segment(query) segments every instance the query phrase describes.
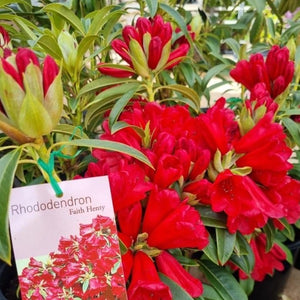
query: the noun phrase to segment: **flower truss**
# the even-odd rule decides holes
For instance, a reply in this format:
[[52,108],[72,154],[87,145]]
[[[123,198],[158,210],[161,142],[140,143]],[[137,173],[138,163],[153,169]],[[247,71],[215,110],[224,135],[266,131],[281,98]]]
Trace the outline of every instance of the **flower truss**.
[[110,217],[98,216],[92,220],[92,224],[80,224],[80,236],[72,236],[69,238],[62,237],[59,243],[57,252],[51,252],[46,263],[41,262],[31,258],[28,266],[23,271],[19,279],[22,286],[22,299],[47,299],[51,300],[60,299],[93,299],[97,298],[106,299],[126,299],[124,282],[119,251],[119,244],[114,222]]
[[[100,216],[88,225],[81,225],[80,237],[62,238],[57,252],[51,253],[47,264],[32,259],[20,278],[20,283],[28,289],[23,295],[24,299],[90,299],[108,297],[112,293],[123,299],[122,280],[126,283],[128,300],[225,299],[230,288],[232,300],[246,300],[251,288],[244,287],[283,269],[283,262],[288,259],[289,252],[282,243],[285,237],[292,238],[293,225],[300,220],[300,182],[294,174],[291,160],[298,135],[293,129],[299,120],[299,108],[282,112],[294,77],[297,70],[287,47],[272,46],[266,57],[259,53],[251,55],[249,59],[225,65],[232,78],[243,85],[241,98],[233,106],[229,99],[220,98],[210,107],[201,111],[199,97],[210,93],[207,84],[211,75],[224,66],[204,66],[205,75],[198,73],[196,55],[204,55],[201,64],[205,64],[205,52],[193,53],[194,47],[201,45],[191,26],[187,26],[179,14],[161,1],[153,1],[158,6],[150,18],[144,12],[121,30],[116,20],[123,12],[113,5],[78,18],[73,11],[57,3],[46,5],[45,11],[49,16],[50,24],[45,31],[39,31],[33,43],[39,53],[24,47],[13,49],[8,34],[0,28],[1,39],[0,50],[0,129],[16,144],[6,146],[7,140],[3,140],[6,159],[17,169],[18,157],[13,161],[13,154],[22,158],[17,174],[25,182],[31,182],[41,175],[52,184],[60,179],[70,179],[107,175],[109,178],[118,232],[106,234],[111,222]],[[121,246],[121,258],[115,253],[118,246],[117,235]],[[122,261],[125,279],[118,273]],[[109,56],[113,54],[121,59],[119,64]],[[81,135],[75,130],[79,126],[85,127]],[[87,151],[78,147],[93,148],[92,155]],[[29,32],[39,27],[26,25]],[[14,170],[8,173],[13,183]],[[39,157],[47,165],[41,168]],[[10,236],[6,229],[6,245]],[[54,162],[53,152],[59,158]],[[43,58],[38,60],[36,52]]]
[[[154,168],[146,167],[134,158],[118,153],[95,149],[92,155],[98,160],[89,164],[85,177],[104,175],[109,175],[114,206],[119,226],[119,238],[126,245],[127,250],[122,257],[128,288],[129,299],[172,299],[170,291],[158,274],[163,274],[174,281],[193,297],[199,297],[203,290],[201,282],[190,274],[180,263],[180,256],[191,257],[201,249],[207,256],[212,227],[204,225],[201,212],[207,209],[214,213],[224,216],[225,223],[223,225],[231,236],[243,235],[248,240],[254,260],[254,265],[248,272],[244,269],[232,247],[231,253],[225,261],[216,261],[220,266],[229,262],[233,269],[240,268],[241,279],[250,278],[261,281],[268,274],[273,274],[274,269],[283,270],[282,262],[286,257],[284,251],[275,243],[266,251],[266,234],[262,231],[265,226],[271,226],[283,229],[285,223],[294,224],[300,217],[300,182],[290,177],[287,172],[293,167],[289,161],[292,151],[286,143],[286,136],[282,126],[273,120],[278,106],[272,97],[280,95],[270,88],[276,80],[282,83],[274,86],[283,92],[291,80],[291,76],[285,76],[294,70],[285,47],[281,49],[275,46],[270,52],[265,62],[257,55],[248,62],[239,62],[232,73],[248,86],[247,78],[243,79],[242,67],[247,64],[252,68],[265,71],[264,77],[257,77],[259,82],[249,85],[251,94],[242,106],[239,114],[226,107],[226,102],[224,98],[219,99],[207,112],[193,117],[187,107],[177,105],[169,106],[135,99],[121,114],[119,120],[126,122],[129,126],[112,134],[106,120],[103,124],[104,133],[100,135],[100,139],[121,142],[137,149],[146,154]],[[283,57],[283,64],[280,70],[273,70],[268,61]],[[177,258],[172,255],[175,249],[180,249]],[[259,68],[255,57],[260,59]]]

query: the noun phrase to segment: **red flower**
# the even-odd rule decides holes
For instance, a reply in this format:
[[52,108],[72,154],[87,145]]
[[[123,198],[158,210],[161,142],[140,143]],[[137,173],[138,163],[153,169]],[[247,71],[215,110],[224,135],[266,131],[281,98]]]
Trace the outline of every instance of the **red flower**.
[[132,277],[131,282],[128,289],[128,296],[129,300],[141,299],[146,300],[150,299],[171,300],[172,296],[168,286],[163,283],[160,279],[156,270],[154,263],[150,257],[142,251],[139,251],[135,254],[133,264]]
[[269,217],[274,218],[281,218],[284,214],[280,205],[276,206],[269,200],[261,188],[260,188],[247,176],[234,175],[230,170],[226,170],[219,174],[212,186],[211,199],[212,209],[216,212],[224,211],[228,215],[227,226],[230,233],[234,233],[238,230],[243,234],[250,234],[257,228],[263,227],[266,223]]
[[275,243],[269,252],[266,252],[266,234],[262,233],[250,241],[250,245],[252,249],[254,254],[255,260],[254,268],[251,274],[252,278],[257,281],[263,281],[267,274],[273,275],[274,270],[282,271],[284,268],[282,261],[286,260],[286,255],[284,251]]
[[274,99],[284,91],[292,80],[294,72],[294,63],[291,61],[289,61],[289,50],[285,47],[281,48],[276,45],[271,48],[264,63],[264,57],[260,54],[255,54],[250,56],[249,62],[245,60],[238,62],[235,68],[231,70],[230,75],[238,82],[244,85],[248,90],[252,91],[256,84],[261,82],[265,84],[266,89],[270,92],[271,97]]
[[287,171],[293,166],[288,161],[288,160],[292,152],[285,142],[285,135],[281,125],[273,122],[273,113],[267,113],[253,128],[237,141],[233,142],[234,148],[236,153],[243,154],[236,162],[237,167],[245,167],[247,166],[252,168],[252,172],[249,176],[258,182],[266,186],[275,186],[279,184],[285,176]]
[[224,108],[225,104],[225,98],[220,98],[215,104],[212,108],[208,109],[207,113],[199,115],[199,128],[201,128],[201,139],[205,146],[210,150],[212,155],[214,155],[218,148],[223,155],[228,152],[231,148],[231,143],[240,136],[239,135],[238,123],[234,120],[236,119],[232,110]]
[[158,271],[164,274],[171,279],[177,283],[193,297],[199,297],[203,293],[203,289],[201,281],[195,278],[185,270],[177,260],[170,254],[166,251],[162,251],[160,255],[155,258],[158,269]]
[[[152,19],[148,19],[143,17],[138,18],[135,26],[125,26],[122,33],[123,41],[119,39],[112,41],[112,47],[129,65],[135,72],[143,77],[148,77],[150,71],[156,72],[167,67],[169,69],[178,64],[186,55],[189,49],[189,44],[186,42],[182,43],[175,50],[171,51],[172,28],[170,23],[164,21],[159,14]],[[101,67],[100,65],[99,70],[104,74],[117,77],[126,77],[126,75],[131,76],[132,72],[127,72],[117,67]]]
[[178,207],[173,210],[158,224],[153,224],[153,227],[149,229],[148,234],[149,232],[148,242],[149,246],[156,247],[160,249],[168,249],[182,247],[194,247],[199,249],[203,249],[208,243],[208,234],[201,220],[198,212],[192,207],[188,205],[186,201],[181,203]]

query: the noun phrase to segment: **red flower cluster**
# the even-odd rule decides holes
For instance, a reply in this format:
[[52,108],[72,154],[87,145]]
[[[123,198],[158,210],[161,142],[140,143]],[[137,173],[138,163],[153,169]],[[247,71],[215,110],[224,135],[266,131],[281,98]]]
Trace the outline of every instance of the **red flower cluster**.
[[107,67],[101,63],[99,66],[99,71],[104,74],[116,77],[127,77],[133,75],[135,73],[144,77],[149,77],[151,71],[156,72],[162,69],[169,69],[178,64],[187,53],[190,47],[188,41],[183,37],[180,38],[171,45],[172,31],[171,23],[165,22],[159,14],[152,19],[141,17],[137,19],[136,26],[125,26],[122,33],[123,37],[123,40],[117,39],[112,42],[112,47],[122,58],[126,62],[130,65],[131,70],[124,70],[117,67]]
[[49,299],[53,300],[66,299],[93,299],[97,298],[108,299],[126,299],[124,275],[122,271],[118,237],[113,220],[108,217],[98,216],[89,225],[80,225],[80,237],[72,236],[69,238],[61,238],[57,252],[51,253],[48,261],[44,263],[31,258],[29,266],[24,269],[19,279],[21,287],[22,299],[39,300]]
[[[125,143],[143,152],[150,160],[155,169],[147,167],[131,157],[98,149],[92,152],[98,162],[89,164],[85,177],[105,175],[109,175],[114,206],[119,226],[119,236],[128,249],[127,253],[122,257],[126,280],[129,284],[128,294],[130,299],[153,299],[148,295],[152,294],[161,299],[170,299],[165,286],[157,277],[156,269],[165,274],[180,285],[195,298],[202,293],[201,283],[186,272],[176,259],[171,256],[167,249],[178,248],[187,248],[202,249],[208,244],[208,235],[201,221],[197,206],[209,206],[215,212],[224,212],[227,216],[227,226],[230,233],[252,234],[255,229],[264,227],[269,219],[285,218],[292,224],[300,217],[300,183],[286,175],[291,166],[288,160],[292,152],[285,142],[285,135],[281,126],[273,121],[274,111],[266,112],[256,124],[245,133],[241,132],[239,124],[232,110],[225,108],[225,99],[221,98],[205,113],[193,118],[186,107],[176,105],[169,107],[153,103],[134,103],[121,114],[120,120],[134,126],[125,128],[111,135],[107,122],[103,123],[104,132],[100,138]],[[145,264],[150,271],[145,274]],[[136,126],[141,130],[135,131]]]
[[287,87],[292,80],[294,73],[294,63],[289,60],[289,50],[285,47],[281,48],[276,45],[270,49],[265,62],[262,54],[258,53],[251,56],[249,61],[243,60],[238,62],[235,68],[229,74],[238,82],[242,84],[250,91],[252,91],[258,83],[263,83],[266,89],[270,94],[271,98],[274,99],[279,95],[284,92]]

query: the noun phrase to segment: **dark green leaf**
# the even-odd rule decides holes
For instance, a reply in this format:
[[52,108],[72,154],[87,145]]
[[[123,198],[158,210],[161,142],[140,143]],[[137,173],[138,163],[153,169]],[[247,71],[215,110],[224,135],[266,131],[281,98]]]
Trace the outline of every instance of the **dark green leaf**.
[[255,281],[253,279],[249,278],[248,279],[242,280],[240,280],[240,284],[242,288],[243,288],[245,292],[248,296],[252,293],[254,286]]
[[15,173],[16,172],[17,164],[21,154],[21,149],[17,148],[3,156],[0,160],[0,193],[1,197],[0,206],[0,259],[11,265],[11,246],[9,234],[8,217],[9,199]]
[[247,1],[249,4],[250,5],[256,9],[260,14],[262,13],[266,5],[266,0],[247,0]]
[[[186,37],[191,45],[193,45],[193,42],[191,38],[189,32],[188,34],[187,26],[184,20],[178,12],[173,8],[168,5],[163,3],[159,3],[159,7],[168,14],[172,17]],[[152,0],[148,0],[150,1]]]
[[83,25],[80,20],[75,14],[75,13],[64,5],[57,3],[52,3],[47,5],[41,10],[44,10],[46,12],[54,13],[58,15],[63,19],[67,21],[68,24],[70,24],[84,36],[85,35],[85,31]]
[[269,221],[263,228],[264,233],[265,231],[266,237],[266,252],[269,252],[273,246],[274,245],[275,233],[275,225],[274,227],[273,222]]
[[139,87],[140,86],[136,86],[136,87],[130,90],[123,94],[121,98],[116,102],[111,111],[109,117],[109,126],[111,129],[113,125],[114,125],[124,108],[132,98]]
[[203,299],[208,300],[223,300],[223,299],[212,286],[208,285],[203,283],[203,293],[202,295]]
[[240,44],[234,39],[232,38],[228,38],[224,40],[224,44],[225,42],[233,51],[237,58],[239,58],[240,48]]
[[277,219],[277,221],[281,223],[284,227],[284,229],[280,231],[283,235],[287,237],[289,240],[294,241],[295,237],[295,232],[292,225],[288,223],[288,221],[284,218],[280,219]]
[[253,44],[258,42],[260,38],[261,31],[263,30],[264,22],[264,15],[259,13],[260,14],[257,14],[250,31],[250,42]]
[[215,289],[220,296],[221,296],[223,300],[247,300],[247,296],[244,291],[236,280],[230,272],[226,268],[222,267],[216,265],[210,261],[206,260],[202,260],[198,263],[200,263],[200,270],[202,271],[209,282]]
[[79,97],[80,97],[87,93],[99,91],[103,88],[106,87],[114,85],[123,84],[121,83],[137,82],[137,81],[133,79],[123,78],[117,78],[108,76],[104,76],[91,82],[86,85],[79,91],[78,96]]
[[161,86],[157,88],[156,88],[155,92],[156,92],[160,89],[170,89],[174,91],[179,92],[184,96],[188,98],[193,101],[194,104],[197,108],[197,112],[199,111],[200,101],[199,95],[192,89],[187,87],[183,85],[178,84],[174,84],[172,85]]
[[227,228],[226,223],[226,218],[225,214],[221,213],[217,213],[212,211],[211,207],[203,206],[196,206],[195,208],[199,211],[201,218],[205,226],[221,228]]
[[221,265],[224,265],[229,259],[234,249],[235,244],[236,240],[236,234],[230,234],[227,229],[216,228],[216,233],[217,251],[218,259]]
[[159,272],[159,276],[162,282],[163,282],[169,287],[172,294],[172,299],[175,300],[193,300],[193,298],[180,286],[171,279],[163,274]]
[[300,146],[300,124],[295,122],[289,118],[283,118],[282,121],[285,128],[286,128],[293,139],[294,142],[299,146]]
[[149,13],[152,18],[154,17],[157,11],[158,5],[158,1],[156,0],[146,0],[147,5],[149,9]]
[[43,34],[36,42],[36,44],[43,48],[45,52],[52,56],[53,58],[57,59],[61,59],[63,56],[60,48],[58,45],[57,41],[52,35],[48,34]]
[[208,258],[216,264],[218,265],[219,264],[217,252],[217,249],[215,241],[209,233],[209,243],[203,250],[203,251]]
[[124,144],[117,142],[102,140],[83,139],[80,139],[76,140],[72,140],[65,143],[65,145],[69,145],[85,147],[94,148],[98,148],[111,151],[115,151],[123,153],[133,157],[144,163],[152,168],[153,168],[150,162],[146,156],[144,154],[137,150],[125,144]]
[[206,88],[209,82],[213,77],[217,76],[223,71],[228,68],[228,65],[226,64],[220,64],[215,66],[210,69],[209,70],[204,77],[202,83],[203,87],[201,88]]
[[191,64],[187,63],[181,63],[180,66],[180,68],[189,86],[192,87],[194,85],[195,81],[195,72]]

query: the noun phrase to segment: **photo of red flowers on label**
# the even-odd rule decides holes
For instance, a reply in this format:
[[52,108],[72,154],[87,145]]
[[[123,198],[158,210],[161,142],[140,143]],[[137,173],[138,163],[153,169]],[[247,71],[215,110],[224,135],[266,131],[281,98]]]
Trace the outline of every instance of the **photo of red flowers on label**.
[[21,289],[22,299],[52,299],[97,299],[127,299],[120,255],[118,238],[115,225],[112,219],[108,217],[99,215],[93,219],[91,224],[80,224],[80,236],[61,237],[57,251],[50,253],[45,262],[39,261],[31,257],[28,266],[23,271],[19,278]]

